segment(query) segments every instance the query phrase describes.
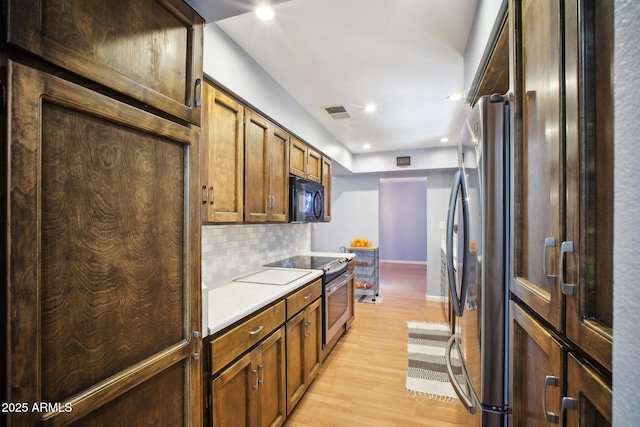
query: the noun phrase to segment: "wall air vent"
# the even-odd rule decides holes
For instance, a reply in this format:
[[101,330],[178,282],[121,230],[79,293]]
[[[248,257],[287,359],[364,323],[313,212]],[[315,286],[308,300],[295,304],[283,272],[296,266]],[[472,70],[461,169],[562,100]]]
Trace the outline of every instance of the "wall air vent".
[[332,106],[324,107],[324,110],[335,120],[346,119],[351,117],[347,110],[346,110],[345,106],[341,105],[334,105],[336,106]]
[[403,157],[398,157],[396,158],[397,164],[397,166],[410,166],[411,162],[411,160],[410,156],[405,156]]

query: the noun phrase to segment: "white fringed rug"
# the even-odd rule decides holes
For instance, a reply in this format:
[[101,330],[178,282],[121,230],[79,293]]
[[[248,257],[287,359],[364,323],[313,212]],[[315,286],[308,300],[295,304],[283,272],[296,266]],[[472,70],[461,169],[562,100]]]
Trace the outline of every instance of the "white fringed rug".
[[[408,321],[408,367],[406,381],[407,393],[424,396],[434,400],[454,402],[458,400],[447,375],[444,356],[448,339],[450,335],[449,325],[441,323],[433,323]],[[452,365],[455,375],[461,378],[462,372],[459,359],[452,354]]]

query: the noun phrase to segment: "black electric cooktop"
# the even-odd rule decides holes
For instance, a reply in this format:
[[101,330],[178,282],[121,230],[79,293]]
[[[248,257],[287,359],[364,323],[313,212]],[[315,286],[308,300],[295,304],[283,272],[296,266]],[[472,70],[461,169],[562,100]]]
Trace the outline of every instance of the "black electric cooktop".
[[324,266],[338,259],[333,257],[309,256],[296,256],[263,265],[269,267],[299,268],[306,269],[320,269]]

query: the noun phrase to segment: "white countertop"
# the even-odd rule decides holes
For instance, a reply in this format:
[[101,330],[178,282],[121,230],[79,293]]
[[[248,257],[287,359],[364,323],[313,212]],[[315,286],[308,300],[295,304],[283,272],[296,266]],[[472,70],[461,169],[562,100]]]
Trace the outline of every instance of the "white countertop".
[[[245,273],[216,283],[204,284],[202,288],[203,310],[203,336],[211,335],[290,293],[319,277],[323,274],[322,270],[312,269],[299,269],[268,267],[261,267],[252,272]],[[352,259],[356,255],[349,253],[309,252],[301,255],[337,257]],[[273,283],[278,271],[282,271],[283,282],[288,282],[284,285],[280,285],[257,283],[252,279],[256,277],[268,277],[267,281]],[[292,273],[305,273],[303,276],[291,281],[288,279],[297,276]],[[248,277],[260,272],[260,276]]]

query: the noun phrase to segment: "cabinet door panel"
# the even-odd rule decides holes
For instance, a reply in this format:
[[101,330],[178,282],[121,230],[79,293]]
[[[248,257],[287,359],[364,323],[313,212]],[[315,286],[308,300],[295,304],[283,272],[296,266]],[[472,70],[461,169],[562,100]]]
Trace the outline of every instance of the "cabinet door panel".
[[259,353],[259,363],[257,367],[259,382],[258,396],[259,394],[259,406],[258,427],[273,427],[280,426],[284,423],[287,414],[286,410],[285,355],[285,339],[284,328],[281,328],[264,341],[258,349]]
[[576,165],[567,169],[567,241],[574,242],[574,252],[565,255],[565,282],[578,286],[570,286],[566,298],[566,328],[567,336],[611,372],[613,313],[613,81],[613,75],[610,65],[613,61],[613,4],[609,2],[567,0],[566,26],[567,120],[567,165]]
[[304,325],[305,319],[305,311],[302,311],[286,323],[287,349],[287,413],[291,412],[306,390],[307,386],[305,371],[305,329]]
[[306,311],[307,313],[304,325],[306,329],[305,334],[305,370],[307,374],[307,381],[309,385],[316,376],[321,366],[322,360],[322,304],[321,306],[322,299],[321,298],[310,304]]
[[286,132],[276,126],[271,125],[271,129],[269,145],[269,194],[270,198],[269,217],[269,221],[278,222],[288,222],[289,218],[289,172],[288,174],[290,136]]
[[567,426],[609,427],[612,422],[612,390],[609,383],[591,368],[578,360],[573,354],[569,354],[567,362],[567,396],[563,401],[570,400],[565,405],[563,416],[567,419]]
[[312,149],[313,148],[308,148],[307,163],[307,179],[316,182],[320,183],[322,178],[322,155],[318,152]]
[[113,0],[106,2],[99,0],[10,0],[9,5],[9,16],[8,41],[25,49],[59,66],[189,122],[200,124],[200,96],[202,73],[203,19],[183,1],[169,0]]
[[242,212],[243,204],[244,180],[244,107],[238,102],[214,88],[210,83],[205,82],[203,89],[203,119],[201,131],[201,139],[202,161],[201,174],[203,217],[203,222],[242,222],[243,218]]
[[245,112],[246,116],[245,123],[245,222],[266,222],[268,211],[268,145],[269,137],[268,122],[261,116],[247,109]]
[[510,307],[511,318],[510,331],[512,346],[511,352],[512,376],[510,380],[510,400],[513,406],[513,426],[547,425],[551,426],[555,423],[547,418],[545,411],[549,413],[549,417],[556,417],[556,424],[560,411],[560,398],[564,380],[562,373],[563,348],[545,328],[519,306],[511,302]]
[[516,52],[515,105],[516,126],[515,131],[515,201],[514,272],[515,276],[511,288],[521,299],[559,330],[563,328],[562,310],[563,302],[562,294],[557,282],[558,270],[558,249],[564,236],[563,224],[564,206],[563,193],[563,127],[561,42],[562,38],[561,24],[562,0],[514,0],[512,4]]
[[[200,420],[201,411],[193,409],[200,400],[191,388],[200,380],[199,363],[190,358],[198,350],[191,334],[200,329],[199,278],[199,219],[197,201],[189,196],[197,191],[198,157],[198,132],[136,109],[76,85],[10,61],[8,70],[11,77],[10,216],[9,332],[11,345],[7,356],[11,365],[9,401],[19,402],[71,402],[72,412],[40,414],[66,424],[118,399],[126,407],[126,395],[134,399],[137,393],[126,393],[146,380],[169,385],[151,389],[148,399],[156,402],[181,396],[183,403],[175,407],[181,420]],[[172,367],[177,363],[182,365],[179,382]],[[38,414],[15,415],[34,421]]]
[[324,186],[324,222],[330,222],[331,218],[331,177],[332,163],[330,158],[323,157],[322,164],[322,178],[321,182]]
[[290,157],[289,170],[290,173],[303,178],[307,178],[307,152],[308,148],[305,144],[293,137],[291,139]]
[[252,393],[255,391],[251,388],[257,384],[257,376],[253,374],[251,354],[246,354],[245,356],[225,370],[220,376],[213,380],[211,389],[213,405],[211,410],[212,414],[213,425],[217,427],[248,427],[252,425],[250,421],[256,417],[255,412],[252,407]]

